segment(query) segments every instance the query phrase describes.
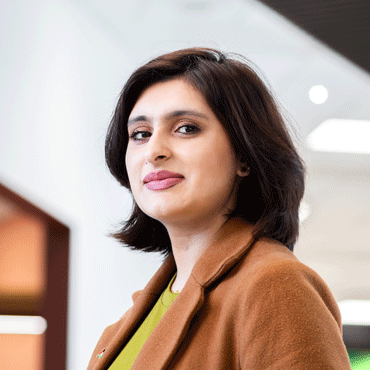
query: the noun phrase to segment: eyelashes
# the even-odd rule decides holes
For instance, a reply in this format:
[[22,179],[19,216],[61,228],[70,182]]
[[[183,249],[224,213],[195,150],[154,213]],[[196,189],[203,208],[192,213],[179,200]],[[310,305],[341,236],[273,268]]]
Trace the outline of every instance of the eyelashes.
[[[200,132],[200,128],[197,125],[193,124],[186,124],[181,126],[176,130],[176,131],[181,133],[185,135],[190,135],[195,133]],[[186,129],[185,132],[181,132],[179,131],[183,129]]]
[[[144,139],[151,136],[151,135],[149,131],[138,130],[134,130],[129,136],[130,139],[134,141],[139,141],[146,140]],[[140,137],[140,136],[144,136],[145,137]]]
[[[175,133],[178,133],[183,136],[191,136],[196,134],[200,132],[201,130],[198,125],[194,124],[184,124],[180,126],[175,130]],[[144,141],[152,135],[151,131],[138,128],[139,129],[135,129],[129,136],[129,139],[137,142]]]

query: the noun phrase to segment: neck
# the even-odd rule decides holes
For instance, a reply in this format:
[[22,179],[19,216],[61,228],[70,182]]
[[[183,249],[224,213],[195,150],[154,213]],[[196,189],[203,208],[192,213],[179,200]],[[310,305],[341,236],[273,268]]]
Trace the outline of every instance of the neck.
[[226,220],[226,216],[219,216],[208,220],[206,222],[198,223],[191,225],[181,225],[169,224],[165,225],[171,241],[172,249],[177,269],[177,273],[176,278],[172,285],[172,291],[181,291],[183,287],[188,279],[195,264],[210,244],[216,234],[220,229]]

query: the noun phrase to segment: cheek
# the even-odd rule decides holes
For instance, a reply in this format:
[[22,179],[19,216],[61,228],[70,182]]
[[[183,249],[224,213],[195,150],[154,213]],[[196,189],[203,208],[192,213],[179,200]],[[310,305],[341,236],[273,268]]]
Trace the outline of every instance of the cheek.
[[234,152],[233,148],[229,145],[222,143],[224,145],[218,145],[217,141],[216,143],[205,146],[206,150],[198,150],[198,152],[193,152],[194,154],[192,156],[200,171],[202,171],[206,174],[217,177],[232,177],[236,174],[237,166],[237,161]]
[[221,198],[228,197],[233,190],[236,177],[237,163],[233,149],[228,146],[214,146],[208,145],[206,150],[201,150],[193,151],[191,157],[193,166],[196,170],[196,176],[194,179],[196,182],[194,188],[198,193],[200,197],[205,199],[218,197],[221,202]]

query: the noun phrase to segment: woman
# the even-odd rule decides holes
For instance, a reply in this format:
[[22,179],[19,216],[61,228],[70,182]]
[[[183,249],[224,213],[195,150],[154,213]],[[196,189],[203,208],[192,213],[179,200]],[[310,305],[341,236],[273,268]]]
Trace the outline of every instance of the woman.
[[341,337],[341,319],[335,300],[323,280],[312,270],[298,261],[292,253],[298,234],[298,209],[304,190],[304,168],[270,93],[250,67],[244,62],[230,58],[216,50],[194,47],[157,57],[134,72],[123,89],[109,129],[106,141],[106,158],[110,171],[120,183],[131,191],[135,204],[131,217],[114,237],[133,249],[164,254],[167,258],[144,290],[133,294],[134,305],[120,320],[105,330],[94,351],[88,369],[140,369],[144,370],[237,369],[350,369],[347,353]]

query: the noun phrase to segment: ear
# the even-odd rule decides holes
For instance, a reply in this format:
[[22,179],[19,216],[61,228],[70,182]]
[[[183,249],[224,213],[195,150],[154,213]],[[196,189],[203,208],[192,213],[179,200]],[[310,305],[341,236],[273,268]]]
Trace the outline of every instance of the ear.
[[241,163],[238,170],[237,171],[237,175],[241,177],[245,177],[249,175],[250,173],[250,169],[245,163]]

